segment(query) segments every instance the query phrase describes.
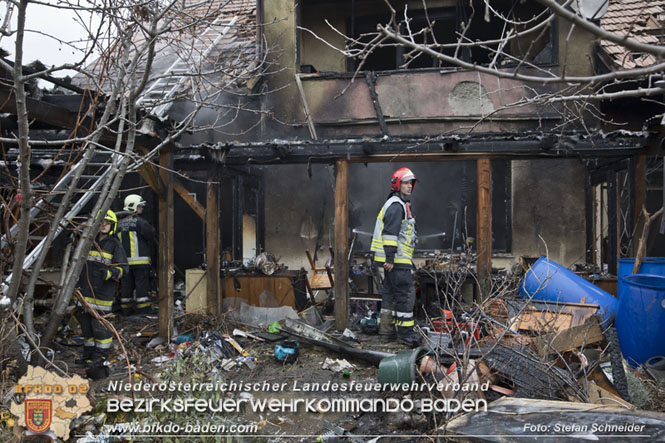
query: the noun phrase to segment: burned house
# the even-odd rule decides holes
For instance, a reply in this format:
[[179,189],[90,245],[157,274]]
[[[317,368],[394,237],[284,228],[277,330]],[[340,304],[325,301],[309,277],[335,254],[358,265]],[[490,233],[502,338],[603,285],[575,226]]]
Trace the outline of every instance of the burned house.
[[[650,149],[659,149],[651,116],[659,112],[647,104],[635,105],[635,112],[626,113],[626,100],[601,100],[599,106],[613,117],[600,119],[594,111],[576,109],[567,100],[547,99],[578,93],[559,82],[532,82],[534,73],[542,72],[583,78],[618,69],[612,61],[621,57],[591,32],[559,15],[536,33],[515,39],[499,54],[496,47],[455,47],[460,35],[468,29],[467,41],[501,41],[506,32],[500,17],[511,15],[525,22],[547,11],[537,3],[491,2],[496,10],[482,2],[429,1],[425,10],[420,2],[401,2],[396,15],[400,31],[414,36],[415,45],[436,42],[435,51],[464,62],[469,69],[403,45],[387,44],[368,51],[366,44],[377,36],[377,26],[390,24],[391,12],[383,1],[307,2],[258,2],[257,7],[260,35],[270,63],[281,68],[263,76],[259,121],[252,132],[200,142],[193,140],[182,152],[202,156],[226,170],[242,167],[253,172],[235,177],[222,201],[222,223],[236,228],[232,237],[223,228],[221,250],[230,249],[234,259],[253,257],[259,251],[269,251],[291,268],[310,268],[303,250],[318,251],[320,260],[326,261],[328,247],[347,257],[350,238],[355,237],[352,254],[361,260],[369,248],[369,236],[376,213],[387,193],[388,176],[400,166],[410,166],[420,179],[413,200],[421,238],[416,253],[422,260],[442,251],[456,252],[472,242],[488,269],[489,257],[494,268],[509,265],[520,257],[546,254],[567,266],[588,261],[615,273],[618,254],[630,254],[645,182],[642,171]],[[615,1],[605,15],[591,17],[605,27],[623,6]],[[500,77],[476,67],[485,66],[506,73],[524,70],[524,76]],[[653,190],[659,189],[657,174],[650,174]],[[348,168],[348,178],[338,175]]]
[[[660,149],[658,106],[635,98],[602,99],[602,95],[656,86],[623,82],[613,86],[589,84],[582,80],[621,69],[652,65],[656,61],[632,52],[622,52],[573,19],[581,16],[617,33],[627,31],[616,20],[623,1],[611,2],[608,11],[553,13],[539,2],[438,0],[429,2],[395,1],[392,11],[383,0],[258,0],[227,1],[182,47],[196,48],[200,65],[212,63],[207,90],[194,90],[187,82],[179,50],[163,44],[152,65],[153,79],[138,104],[154,116],[142,130],[148,140],[186,120],[204,97],[209,103],[199,109],[190,130],[180,135],[161,164],[179,172],[177,176],[145,171],[127,174],[122,189],[138,189],[151,204],[148,212],[162,233],[164,260],[173,264],[177,279],[185,279],[186,270],[207,264],[207,298],[209,306],[251,284],[216,277],[268,251],[292,271],[311,266],[304,251],[309,250],[319,264],[329,261],[339,282],[349,277],[348,257],[362,264],[369,250],[369,237],[376,215],[388,192],[389,177],[396,168],[408,165],[419,177],[413,201],[421,239],[415,254],[421,262],[443,253],[453,254],[470,249],[479,256],[474,268],[480,276],[515,262],[520,256],[546,255],[567,266],[588,262],[615,273],[617,257],[630,254],[642,205],[653,212],[661,183],[648,154]],[[662,30],[662,4],[651,1],[652,12],[638,7],[636,14],[648,16],[642,30],[646,44],[657,44]],[[349,296],[347,285],[335,285],[337,300]],[[661,255],[662,242],[651,251]],[[662,100],[662,90],[651,98]]]
[[[476,435],[589,437],[640,430],[656,439],[663,434],[663,415],[633,411],[649,402],[630,393],[624,365],[656,361],[652,382],[665,377],[660,321],[662,310],[649,291],[635,298],[611,294],[619,258],[636,254],[638,240],[646,255],[663,255],[665,223],[650,232],[643,216],[658,213],[663,197],[662,135],[664,2],[577,0],[572,8],[552,0],[390,0],[191,0],[130,5],[110,15],[120,25],[102,38],[111,43],[70,81],[51,77],[40,66],[17,66],[0,80],[3,169],[0,270],[4,278],[0,301],[0,373],[22,373],[21,363],[52,365],[75,363],[73,347],[87,349],[74,321],[66,325],[76,284],[93,241],[107,207],[122,213],[124,196],[137,193],[148,202],[143,215],[160,231],[155,257],[159,309],[145,315],[103,314],[121,345],[105,363],[71,369],[96,381],[100,408],[75,426],[112,433],[157,418],[160,430],[130,438],[158,438],[163,423],[252,425],[225,438],[237,437],[320,440],[351,436],[453,438]],[[418,176],[412,200],[420,240],[415,249],[417,298],[413,331],[421,337],[400,344],[380,336],[379,305],[376,270],[371,266],[370,236],[394,170],[407,166]],[[146,399],[243,401],[237,409],[142,411],[107,407]],[[343,400],[341,414],[323,417],[330,409],[263,408],[275,400],[299,401],[304,399]],[[420,404],[420,411],[346,408],[346,403],[391,399]],[[423,412],[422,404],[477,399],[476,411],[446,409]],[[18,382],[4,398],[19,421],[30,410],[16,398]],[[57,85],[51,90],[22,87],[26,74]],[[88,410],[75,402],[76,414],[60,409],[72,421]],[[549,269],[575,288],[557,286]],[[25,259],[20,258],[20,234],[27,245]],[[191,384],[236,387],[188,389]],[[523,413],[536,417],[528,430]],[[350,387],[304,389],[327,384]],[[557,421],[567,429],[549,429]],[[599,430],[584,423],[603,423]]]

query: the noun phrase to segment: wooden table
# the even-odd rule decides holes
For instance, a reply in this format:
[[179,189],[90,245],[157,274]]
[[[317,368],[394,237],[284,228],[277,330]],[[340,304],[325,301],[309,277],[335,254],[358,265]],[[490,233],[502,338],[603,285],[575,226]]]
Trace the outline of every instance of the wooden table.
[[307,275],[305,271],[284,271],[270,276],[259,273],[236,272],[225,275],[221,278],[222,299],[233,297],[244,299],[248,304],[261,307],[260,296],[264,291],[268,291],[274,295],[278,306],[289,306],[299,311],[305,308],[307,304],[305,280]]

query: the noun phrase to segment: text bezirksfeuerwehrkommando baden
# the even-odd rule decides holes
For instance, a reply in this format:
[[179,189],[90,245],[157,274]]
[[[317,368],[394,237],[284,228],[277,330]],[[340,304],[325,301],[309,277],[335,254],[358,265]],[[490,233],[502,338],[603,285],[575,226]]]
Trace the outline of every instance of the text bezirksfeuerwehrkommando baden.
[[247,399],[241,398],[211,399],[189,398],[176,397],[178,398],[108,398],[106,412],[130,412],[135,413],[166,412],[185,413],[196,412],[205,413],[209,412],[224,413],[243,412],[249,408],[254,412],[300,413],[305,412],[317,413],[336,412],[409,412],[415,411],[420,413],[429,412],[470,412],[487,411],[487,403],[485,399],[466,399],[462,400],[441,398],[437,399],[428,398],[417,400],[406,398],[295,398]]

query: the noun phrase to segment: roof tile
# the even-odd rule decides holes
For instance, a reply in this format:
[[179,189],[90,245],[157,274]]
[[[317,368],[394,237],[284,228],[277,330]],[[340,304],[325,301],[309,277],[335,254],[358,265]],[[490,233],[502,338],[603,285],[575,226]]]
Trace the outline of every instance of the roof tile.
[[[601,27],[605,30],[621,36],[626,36],[641,43],[656,45],[661,44],[665,37],[665,0],[610,0],[607,12],[601,19]],[[620,45],[606,40],[601,40],[601,47],[610,57],[616,68],[625,69],[648,66],[657,62],[656,57],[645,54],[637,54]]]

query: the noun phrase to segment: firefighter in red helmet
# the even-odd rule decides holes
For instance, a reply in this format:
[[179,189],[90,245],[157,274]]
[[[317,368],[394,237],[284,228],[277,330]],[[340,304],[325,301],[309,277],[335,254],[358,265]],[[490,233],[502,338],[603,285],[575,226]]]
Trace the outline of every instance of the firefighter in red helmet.
[[399,341],[411,346],[418,346],[421,340],[413,330],[414,324],[415,287],[412,273],[414,266],[412,260],[416,239],[415,219],[411,211],[410,198],[416,183],[416,175],[409,168],[400,168],[393,174],[390,185],[390,195],[378,214],[372,238],[371,249],[374,253],[374,263],[384,268],[384,281],[381,293],[382,299],[379,335],[392,340],[396,336]]

